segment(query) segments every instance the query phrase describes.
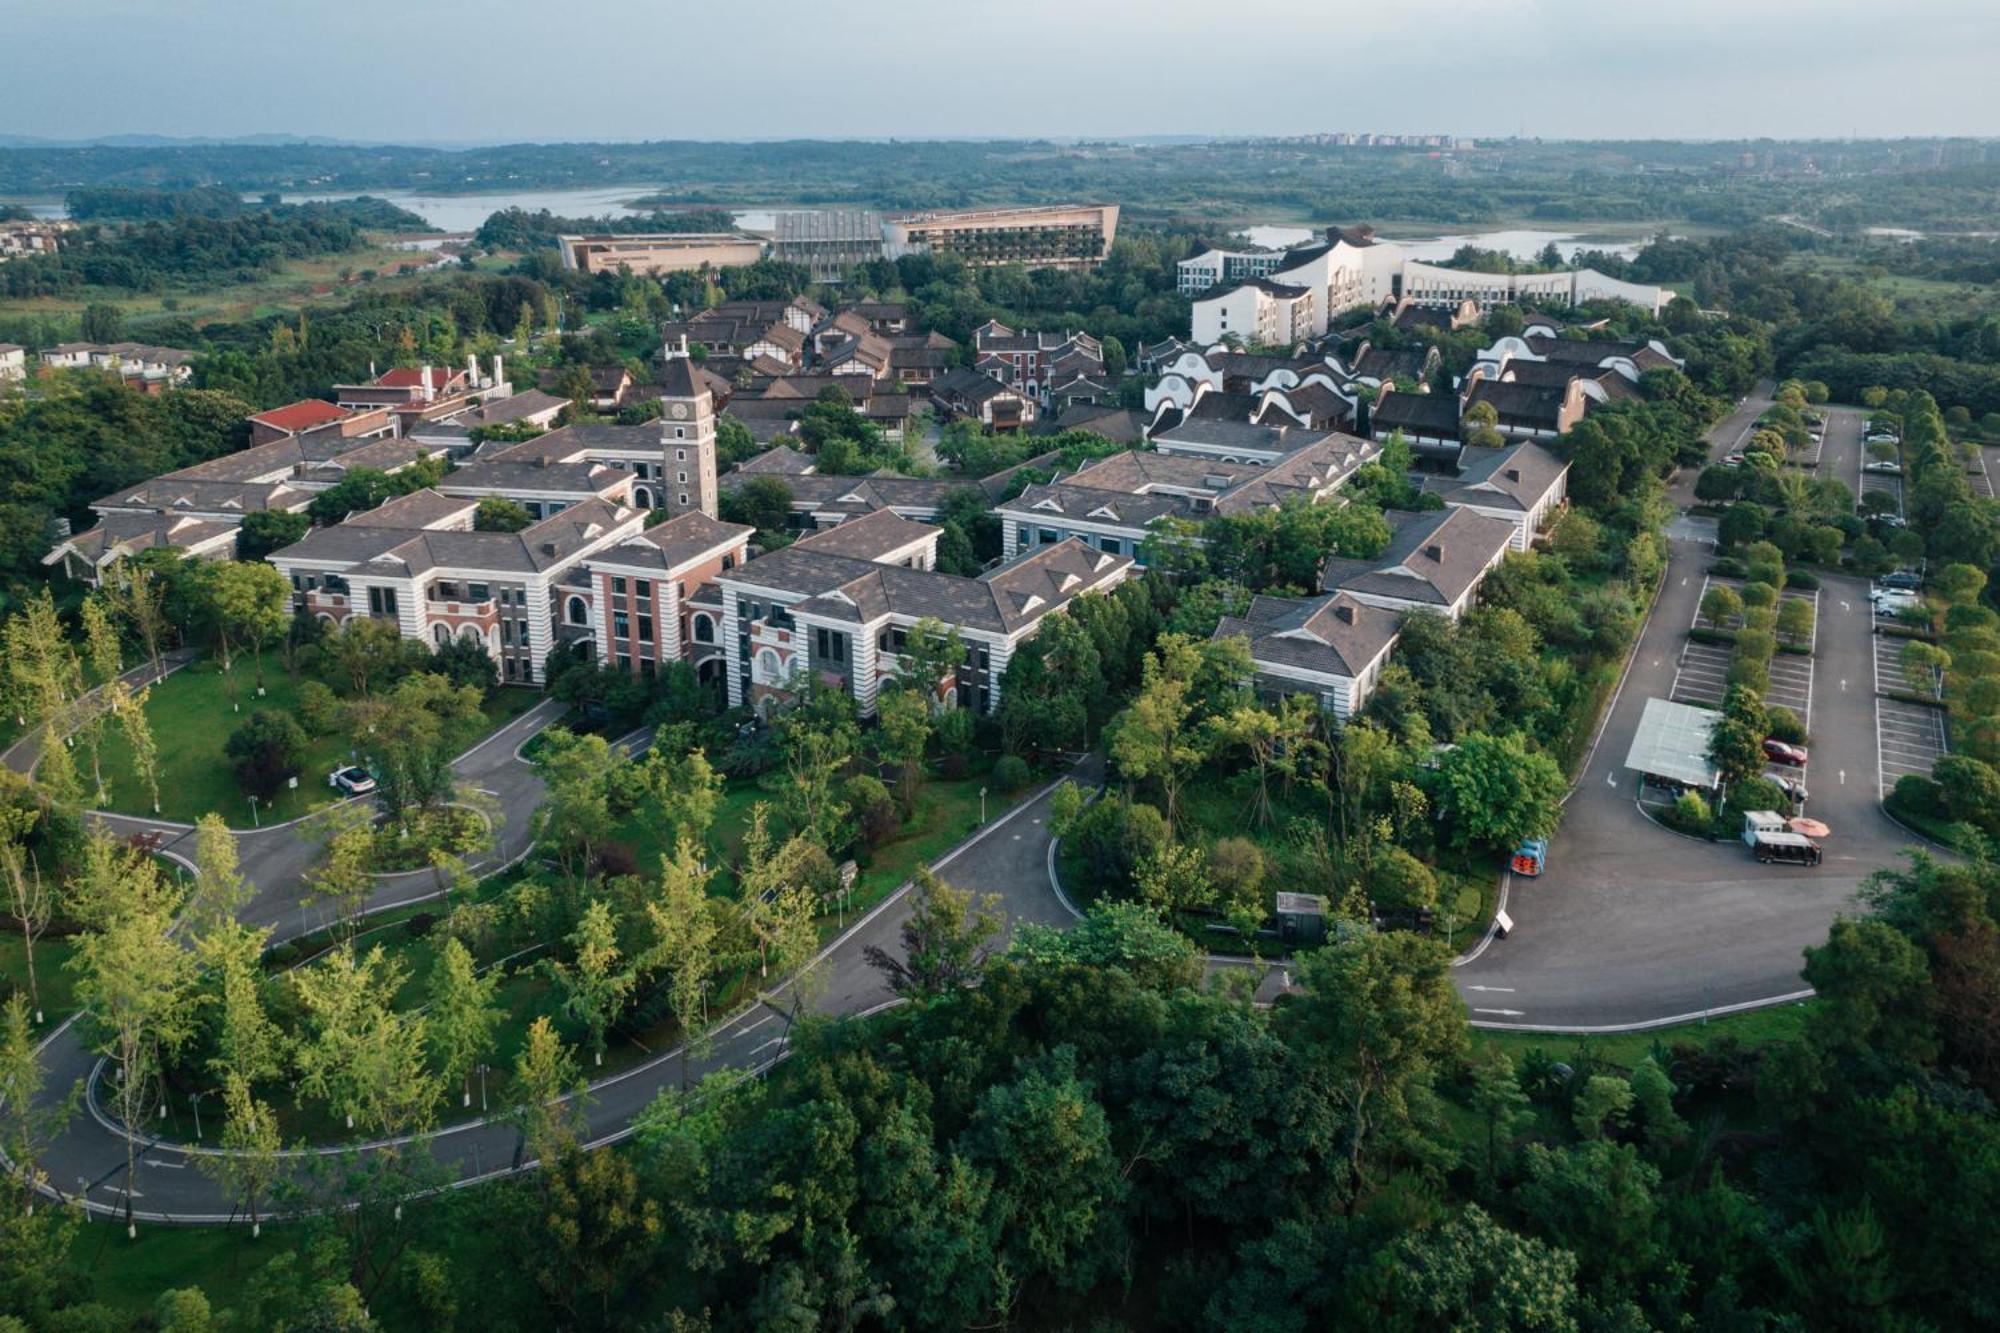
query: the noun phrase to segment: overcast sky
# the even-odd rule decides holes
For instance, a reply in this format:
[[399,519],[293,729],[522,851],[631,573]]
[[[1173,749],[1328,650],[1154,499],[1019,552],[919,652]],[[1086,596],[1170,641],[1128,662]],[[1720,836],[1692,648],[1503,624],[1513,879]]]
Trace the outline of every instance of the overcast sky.
[[1344,129],[1564,138],[2000,134],[2000,0],[1672,0],[1658,5],[1590,0],[1001,0],[997,3],[792,0],[449,0],[0,0],[0,131],[72,139],[120,133],[225,136],[281,132],[400,142],[699,138],[1052,136],[1281,133]]

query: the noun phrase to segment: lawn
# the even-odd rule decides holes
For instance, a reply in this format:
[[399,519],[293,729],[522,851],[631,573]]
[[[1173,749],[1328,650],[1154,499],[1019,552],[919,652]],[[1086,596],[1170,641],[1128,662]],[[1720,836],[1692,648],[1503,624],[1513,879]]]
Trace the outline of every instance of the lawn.
[[1584,1048],[1598,1059],[1628,1070],[1648,1055],[1677,1046],[1706,1047],[1730,1037],[1748,1047],[1799,1038],[1809,1011],[1809,1002],[1800,1002],[1721,1016],[1708,1020],[1636,1032],[1601,1034],[1577,1034],[1503,1031],[1473,1028],[1472,1037],[1475,1053],[1482,1048],[1504,1051],[1519,1065],[1524,1056],[1537,1048],[1559,1061]]
[[[240,791],[224,747],[231,733],[255,710],[297,713],[297,683],[285,671],[278,653],[265,653],[265,696],[256,697],[256,660],[246,654],[238,658],[232,673],[224,673],[213,659],[202,659],[151,688],[146,709],[158,755],[161,818],[189,823],[211,811],[220,811],[233,827],[250,827],[253,820],[249,799]],[[326,774],[354,757],[344,737],[311,737],[296,790],[282,791],[274,802],[256,809],[255,822],[266,823],[302,816],[336,798],[326,783]],[[113,725],[103,747],[102,761],[110,792],[104,808],[131,814],[152,814],[148,793],[130,769],[130,749]],[[535,691],[516,688],[491,690],[485,709],[489,730],[516,716],[544,697]],[[76,761],[87,789],[91,780],[88,759],[79,752]]]
[[[41,1032],[45,1034],[68,1017],[75,1007],[74,976],[64,965],[74,956],[75,946],[71,937],[44,935],[35,946],[35,971],[45,1019]],[[18,929],[10,918],[5,933],[0,933],[0,996],[19,988],[25,994],[27,984],[26,951]]]

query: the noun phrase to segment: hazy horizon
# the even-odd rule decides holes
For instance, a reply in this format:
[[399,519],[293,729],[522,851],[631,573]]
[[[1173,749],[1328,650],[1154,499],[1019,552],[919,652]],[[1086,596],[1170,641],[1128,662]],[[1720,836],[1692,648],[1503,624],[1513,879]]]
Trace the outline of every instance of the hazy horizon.
[[[1583,140],[1881,139],[2000,135],[2000,86],[1988,69],[2000,49],[2000,7],[1981,0],[1912,0],[1893,14],[1858,0],[1690,0],[1650,23],[1586,0],[1424,0],[1376,8],[1252,0],[1225,9],[1170,0],[1112,13],[1048,0],[1021,0],[1003,9],[915,12],[869,0],[841,11],[777,0],[750,17],[713,7],[582,0],[557,10],[516,0],[455,7],[453,16],[370,0],[282,13],[232,0],[184,0],[169,21],[139,0],[81,6],[24,0],[9,20],[0,76],[10,90],[10,133],[66,141],[130,135],[223,139],[270,135],[440,147],[559,142],[1241,137],[1344,131]],[[78,103],[79,83],[116,93]]]

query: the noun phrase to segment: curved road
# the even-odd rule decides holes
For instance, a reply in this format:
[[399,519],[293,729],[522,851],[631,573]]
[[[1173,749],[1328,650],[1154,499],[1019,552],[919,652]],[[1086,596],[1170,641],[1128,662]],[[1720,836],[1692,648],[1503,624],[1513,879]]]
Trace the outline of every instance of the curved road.
[[[1489,936],[1461,959],[1455,975],[1476,1024],[1566,1032],[1643,1027],[1801,996],[1800,952],[1819,939],[1870,871],[1892,863],[1908,842],[1875,805],[1873,732],[1856,721],[1872,703],[1865,587],[1833,578],[1822,596],[1815,695],[1812,812],[1836,828],[1827,863],[1815,871],[1761,868],[1736,844],[1711,845],[1677,836],[1644,820],[1633,808],[1634,786],[1621,764],[1647,697],[1667,695],[1711,550],[1697,521],[1677,521],[1664,588],[1574,793],[1546,875],[1509,885],[1506,905],[1516,927],[1506,940]],[[828,1015],[863,1015],[894,1001],[863,953],[873,944],[895,951],[908,909],[901,889],[831,942],[802,974],[717,1026],[689,1062],[693,1078],[715,1069],[760,1070],[781,1057],[795,1008]],[[1000,895],[1008,920],[1063,924],[1074,918],[1051,883],[1050,786],[995,821],[938,862],[958,887]],[[487,872],[526,853],[542,784],[517,751],[560,713],[546,701],[493,734],[455,761],[461,781],[486,793],[502,814],[496,848],[475,867]],[[299,879],[318,851],[309,820],[238,834],[244,872],[257,888],[242,916],[284,940],[316,926],[299,908]],[[123,1213],[124,1148],[115,1126],[92,1106],[42,1155],[53,1189],[103,1214]],[[225,1198],[192,1164],[197,1150],[162,1141],[147,1146],[138,1175],[135,1216],[157,1221],[212,1224],[231,1220]],[[682,1077],[677,1049],[591,1086],[584,1107],[590,1143],[624,1138],[638,1113]],[[518,1129],[497,1115],[449,1127],[430,1135],[433,1153],[461,1186],[522,1166]],[[89,1076],[97,1061],[67,1024],[44,1043],[51,1091]],[[1820,475],[1848,476],[1859,449],[1859,414],[1835,412]],[[382,878],[371,911],[435,896],[433,876],[418,872]],[[1710,435],[1718,451],[1732,448],[1767,402],[1767,385]],[[191,832],[186,826],[108,814],[99,818],[123,830],[159,832],[171,853]],[[17,768],[32,759],[26,742],[5,756]],[[1675,500],[1690,503],[1690,477],[1676,482]],[[1274,993],[1280,978],[1267,974],[1260,993]]]

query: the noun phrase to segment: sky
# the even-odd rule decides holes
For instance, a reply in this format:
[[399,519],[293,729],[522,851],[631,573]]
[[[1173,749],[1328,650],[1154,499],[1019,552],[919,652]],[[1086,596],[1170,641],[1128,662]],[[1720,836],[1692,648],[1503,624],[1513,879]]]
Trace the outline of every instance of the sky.
[[1881,137],[2000,133],[2000,0],[1676,0],[1653,5],[1580,0],[1004,0],[997,3],[761,0],[400,0],[0,0],[0,101],[8,133],[70,139],[129,133],[223,137],[281,132],[375,142],[491,142],[665,139],[1079,137],[1169,134],[1256,135],[1338,130],[1589,138]]

